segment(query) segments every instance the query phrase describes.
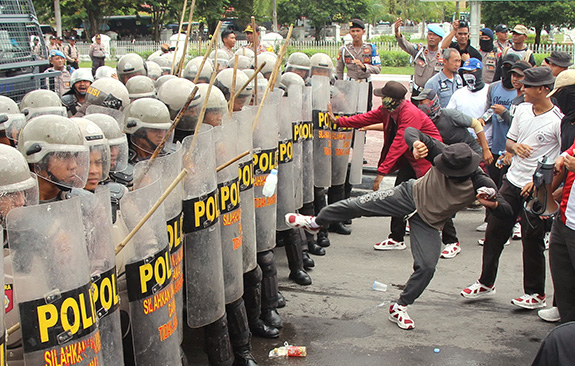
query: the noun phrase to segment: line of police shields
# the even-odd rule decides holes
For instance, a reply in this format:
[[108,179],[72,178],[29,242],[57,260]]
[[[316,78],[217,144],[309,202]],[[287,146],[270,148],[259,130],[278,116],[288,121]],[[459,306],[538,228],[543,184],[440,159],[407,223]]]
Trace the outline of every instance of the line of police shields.
[[[116,227],[125,227],[120,236],[112,234],[112,216],[108,189],[101,189],[97,193],[58,202],[14,209],[6,218],[15,287],[19,289],[14,300],[21,315],[21,329],[25,364],[32,365],[50,361],[54,364],[65,362],[78,365],[119,364],[122,357],[120,314],[120,293],[126,291],[133,341],[133,350],[137,365],[180,364],[180,347],[183,331],[183,306],[187,311],[187,324],[195,329],[212,323],[223,316],[226,304],[237,300],[243,293],[242,274],[256,267],[256,253],[275,247],[275,231],[286,229],[282,214],[292,211],[313,200],[313,186],[324,187],[343,183],[347,170],[352,132],[330,124],[326,113],[330,95],[329,79],[313,76],[312,87],[291,86],[285,99],[279,90],[272,93],[263,107],[261,119],[252,133],[255,106],[236,113],[219,127],[202,126],[194,143],[191,135],[169,155],[135,165],[135,180],[141,184],[122,198]],[[332,101],[334,112],[340,115],[352,115],[367,97],[367,85],[338,80],[333,89]],[[184,166],[189,172],[180,188],[176,189],[138,232],[120,254],[120,259],[114,257],[114,243],[137,225]],[[262,191],[266,178],[279,162],[278,193],[266,198]],[[247,150],[254,152],[216,174],[216,167]],[[354,148],[362,147],[363,139],[356,136]],[[186,285],[185,302],[182,289]]]

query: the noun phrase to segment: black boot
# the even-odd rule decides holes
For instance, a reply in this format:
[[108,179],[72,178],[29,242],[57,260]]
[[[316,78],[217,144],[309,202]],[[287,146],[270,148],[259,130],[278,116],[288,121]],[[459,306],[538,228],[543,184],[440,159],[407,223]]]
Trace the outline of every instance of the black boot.
[[317,245],[319,245],[321,247],[328,247],[330,246],[330,242],[328,236],[328,231],[324,228],[323,228],[318,232],[317,237]]
[[258,365],[254,358],[254,357],[249,350],[243,350],[245,351],[238,352],[234,352],[235,359],[234,360],[233,366],[254,366]]
[[230,366],[233,362],[233,357],[228,328],[227,318],[225,313],[223,317],[204,327],[206,350],[210,366]]
[[334,232],[343,235],[350,235],[351,233],[351,229],[347,228],[343,223],[339,222],[338,223],[330,224],[328,228],[329,233],[330,232]]
[[253,270],[244,274],[244,293],[243,297],[250,330],[253,335],[258,337],[271,339],[279,337],[280,333],[278,329],[268,326],[260,319],[261,311],[261,282],[262,276],[260,266],[255,266],[257,267]]
[[242,298],[239,299],[229,304],[226,304],[226,310],[228,322],[228,328],[230,340],[234,355],[234,361],[233,366],[253,366],[258,365],[251,353],[251,336],[248,324],[247,314],[244,302]]
[[278,293],[278,304],[277,308],[282,308],[286,306],[286,302],[285,298],[281,292],[279,290]]
[[309,253],[315,255],[322,256],[326,254],[325,249],[319,246],[315,240],[314,235],[307,232],[305,232],[306,239],[308,250]]
[[304,250],[303,252],[302,250],[302,256],[304,269],[309,270],[309,269],[314,267],[315,266],[315,262],[311,259],[309,255],[308,250]]
[[274,254],[272,250],[261,252],[257,254],[258,263],[262,270],[261,295],[261,312],[260,319],[269,326],[280,329],[284,326],[281,318],[277,311],[278,301],[278,284],[277,269],[275,265]]
[[303,265],[303,261],[301,247],[301,238],[295,230],[291,229],[288,233],[285,243],[285,249],[289,267],[290,271],[289,278],[295,282],[300,285],[310,285],[312,282],[311,278],[308,273],[304,270]]
[[262,309],[262,313],[260,317],[261,320],[267,325],[275,328],[280,329],[283,327],[283,322],[280,315],[279,314],[276,309]]

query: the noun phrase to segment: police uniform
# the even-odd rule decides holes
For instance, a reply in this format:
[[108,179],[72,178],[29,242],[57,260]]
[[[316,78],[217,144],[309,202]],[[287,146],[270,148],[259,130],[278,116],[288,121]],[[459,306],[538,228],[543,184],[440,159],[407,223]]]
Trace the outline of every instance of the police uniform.
[[482,55],[484,68],[483,69],[483,80],[487,83],[491,83],[495,74],[497,63],[497,49],[495,48],[490,51],[485,51],[479,50],[480,54]]
[[451,97],[455,91],[463,86],[463,82],[461,77],[459,74],[455,74],[453,79],[450,79],[441,71],[429,79],[425,85],[425,89],[434,89],[439,96],[440,104],[442,108],[446,108],[449,101]]
[[[71,74],[67,67],[64,67],[60,72],[59,76],[55,77],[55,92],[61,97],[70,90],[71,86],[70,84],[71,78]],[[45,72],[49,72],[56,71],[53,67],[49,67]]]
[[406,40],[403,36],[396,38],[399,47],[412,56],[414,69],[413,80],[413,93],[418,94],[423,90],[426,83],[429,79],[440,71],[443,67],[442,56],[439,48],[436,52],[430,51],[424,44],[413,44]]

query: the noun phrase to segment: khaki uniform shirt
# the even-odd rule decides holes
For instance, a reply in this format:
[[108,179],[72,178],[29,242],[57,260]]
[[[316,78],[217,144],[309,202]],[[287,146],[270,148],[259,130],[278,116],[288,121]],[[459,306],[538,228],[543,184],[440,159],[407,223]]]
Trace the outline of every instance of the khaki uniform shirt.
[[79,54],[78,50],[75,45],[69,44],[65,47],[65,51],[64,53],[68,62],[74,62],[77,60],[79,60]]
[[105,48],[103,44],[92,43],[90,47],[89,54],[90,58],[105,58]]
[[[343,79],[344,68],[347,67],[347,77],[356,80],[364,80],[368,78],[373,74],[379,74],[381,71],[381,61],[376,47],[372,44],[364,43],[359,47],[355,47],[350,43],[340,48],[338,52],[336,67],[336,75],[339,80]],[[366,67],[365,71],[357,65],[356,65],[351,62],[355,59],[360,60]]]
[[[64,66],[64,68],[61,72],[60,76],[59,76],[55,78],[56,90],[55,90],[57,94],[61,97],[67,92],[69,91],[71,87],[70,83],[71,79],[71,73]],[[51,67],[47,69],[46,68],[45,72],[56,71],[53,67]]]
[[414,44],[408,41],[402,36],[400,38],[396,38],[399,46],[406,52],[411,55],[413,59],[414,71],[413,80],[414,84],[414,88],[423,88],[428,80],[443,68],[443,63],[441,60],[441,49],[435,52],[431,52],[424,44]]
[[487,52],[480,50],[479,51],[482,56],[483,60],[483,66],[482,77],[484,82],[488,84],[492,82],[495,73],[497,62],[497,49],[495,48],[491,51]]

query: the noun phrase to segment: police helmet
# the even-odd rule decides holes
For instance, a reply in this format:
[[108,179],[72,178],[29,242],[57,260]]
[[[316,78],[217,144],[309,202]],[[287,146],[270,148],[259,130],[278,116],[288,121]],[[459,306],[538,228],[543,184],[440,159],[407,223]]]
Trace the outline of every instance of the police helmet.
[[28,120],[39,115],[50,114],[63,116],[67,116],[67,109],[63,106],[59,96],[51,90],[39,89],[30,92],[25,95],[20,103],[20,111],[25,115]]
[[138,75],[143,75],[147,76],[147,69],[146,65],[144,61],[138,54],[132,53],[128,53],[120,58],[116,67],[119,80],[124,84],[132,77]]
[[157,80],[161,75],[162,77],[162,68],[156,62],[152,61],[145,61],[148,71],[148,77],[153,80]]
[[[96,123],[84,118],[71,118],[81,129],[84,140],[84,144],[87,145],[90,151],[90,171],[86,188],[93,191],[98,183],[107,179],[110,169],[110,150],[108,142],[102,130]],[[96,177],[94,171],[98,172]],[[94,179],[98,179],[98,181],[91,181]]]
[[245,47],[242,47],[237,50],[236,50],[234,54],[240,56],[245,56],[253,60],[255,56],[255,54],[253,50],[249,48]]
[[253,59],[250,58],[246,56],[240,56],[242,55],[238,56],[237,67],[238,70],[244,70],[253,68]]
[[294,72],[301,76],[305,80],[309,77],[310,69],[310,58],[305,54],[301,52],[293,52],[289,57],[285,69],[286,72]]
[[152,58],[151,57],[150,61],[154,62],[160,66],[163,75],[171,74],[172,62],[172,61],[171,57],[161,56],[157,56]]
[[22,130],[19,136],[18,149],[32,167],[34,172],[41,178],[57,185],[60,189],[83,188],[86,183],[89,167],[89,150],[84,141],[81,130],[70,118],[54,115],[41,115],[30,120]]
[[266,63],[264,67],[261,70],[261,72],[266,79],[269,79],[274,68],[278,56],[273,53],[272,53],[265,52],[257,56],[257,65],[253,65],[256,70],[261,64]]
[[163,84],[169,80],[177,78],[177,76],[173,75],[161,75],[155,82],[155,86],[156,90],[159,90]]
[[[227,54],[227,53],[222,50],[214,50],[209,54],[209,58],[213,61],[214,66],[215,65],[217,61],[218,67],[218,71],[220,71],[224,69],[229,67],[230,63],[231,63],[230,58]],[[216,53],[217,55],[217,60],[216,59]]]
[[[166,105],[158,99],[150,98],[142,98],[132,102],[125,112],[125,119],[126,123],[125,132],[129,134],[131,143],[147,153],[152,154],[156,148],[161,142],[171,125],[170,113]],[[168,138],[167,142],[164,146],[164,152],[170,151],[172,138]]]
[[280,88],[287,92],[290,86],[294,85],[304,87],[305,83],[301,76],[293,72],[287,72],[281,75]]
[[333,62],[330,56],[324,53],[315,53],[310,59],[311,76],[315,75],[320,74],[331,78],[333,71]]
[[106,77],[113,77],[115,74],[117,78],[117,73],[116,69],[109,66],[100,66],[96,71],[95,76],[95,80],[97,80]]
[[137,75],[137,76],[130,78],[126,84],[126,87],[129,93],[129,97],[131,101],[142,98],[147,97],[155,97],[156,92],[155,85],[154,81],[148,77],[141,75]]
[[[194,83],[186,79],[180,78],[175,78],[167,81],[162,85],[158,91],[157,96],[168,108],[170,112],[170,116],[173,120],[180,110],[185,104],[194,87]],[[200,95],[199,90],[188,108],[192,108],[199,105]]]
[[[230,68],[222,71],[217,75],[214,84],[216,86],[222,91],[225,97],[228,102],[230,100],[233,83],[234,70]],[[248,81],[249,77],[242,71],[238,70],[236,74],[235,87],[236,92]],[[252,93],[252,86],[248,85],[242,92],[238,97],[249,97]]]
[[93,105],[97,105],[116,110],[121,110],[130,104],[129,93],[124,84],[117,80],[112,78],[103,78],[95,81],[88,90],[86,98],[86,103]]
[[117,172],[124,171],[127,167],[129,155],[127,138],[125,134],[120,128],[116,120],[112,117],[108,115],[99,113],[95,113],[84,116],[84,118],[95,123],[102,131],[107,140],[110,150],[111,157],[110,162],[110,172]]
[[[188,62],[185,67],[183,73],[183,77],[189,80],[193,81],[198,73],[203,57],[196,57]],[[213,61],[207,58],[200,73],[200,75],[197,81],[199,83],[209,83],[209,82],[214,71]]]
[[83,81],[88,81],[91,83],[95,82],[94,81],[94,77],[93,77],[91,69],[85,68],[79,68],[72,73],[70,82],[70,86],[73,87],[73,86],[76,82]]
[[20,111],[17,104],[10,98],[5,96],[0,96],[0,132],[5,130],[6,137],[13,141],[17,141],[17,136],[19,132],[26,122],[26,118]]

